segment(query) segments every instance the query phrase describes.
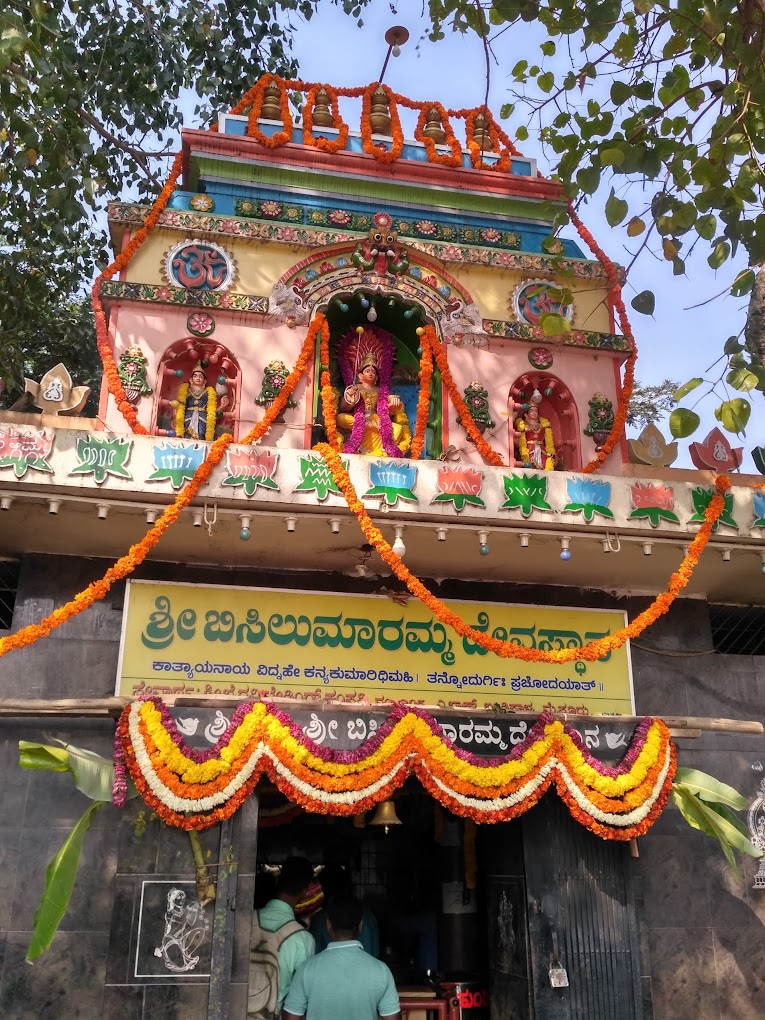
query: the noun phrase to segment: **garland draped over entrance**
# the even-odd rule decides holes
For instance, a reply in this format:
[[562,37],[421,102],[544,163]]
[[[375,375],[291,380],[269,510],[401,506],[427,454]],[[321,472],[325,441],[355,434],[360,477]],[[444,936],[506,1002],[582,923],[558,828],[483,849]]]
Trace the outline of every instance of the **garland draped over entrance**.
[[267,776],[288,799],[309,812],[340,816],[358,815],[386,799],[412,774],[449,812],[486,824],[514,819],[530,808],[553,786],[575,819],[601,838],[625,841],[644,834],[660,815],[671,792],[676,766],[676,750],[663,721],[647,718],[639,724],[623,760],[613,768],[591,757],[575,729],[546,714],[540,715],[525,740],[504,757],[480,758],[453,745],[427,711],[397,704],[375,735],[354,751],[330,750],[310,740],[285,712],[266,702],[247,702],[236,707],[226,732],[210,750],[198,751],[187,746],[162,700],[154,698],[129,704],[123,711],[116,730],[114,804],[125,805],[128,773],[146,802],[166,824],[188,830],[203,830],[231,816],[254,789],[261,776]]

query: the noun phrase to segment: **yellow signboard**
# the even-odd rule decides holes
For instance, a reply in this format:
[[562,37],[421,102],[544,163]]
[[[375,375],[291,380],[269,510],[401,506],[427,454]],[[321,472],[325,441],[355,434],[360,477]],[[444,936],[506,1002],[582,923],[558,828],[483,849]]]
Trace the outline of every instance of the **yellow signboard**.
[[[127,589],[116,694],[132,698],[146,695],[249,699],[259,697],[291,697],[313,702],[336,701],[372,704],[403,701],[444,708],[459,706],[482,709],[497,706],[527,712],[549,710],[599,714],[632,714],[634,710],[629,652],[626,646],[595,662],[576,661],[559,666],[499,658],[439,623],[424,605],[413,599],[403,607],[385,596],[130,581]],[[613,611],[451,601],[446,604],[477,629],[540,650],[580,647],[592,640],[616,632],[625,622],[624,613]]]

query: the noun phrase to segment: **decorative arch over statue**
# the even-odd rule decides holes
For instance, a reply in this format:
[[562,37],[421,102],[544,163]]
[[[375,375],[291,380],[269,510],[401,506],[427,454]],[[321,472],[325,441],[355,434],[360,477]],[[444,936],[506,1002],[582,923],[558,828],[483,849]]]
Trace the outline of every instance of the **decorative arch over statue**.
[[533,370],[520,375],[511,387],[508,401],[509,417],[509,444],[517,463],[541,470],[580,470],[582,463],[580,443],[578,414],[575,401],[570,391],[558,377],[545,370]]
[[225,346],[210,338],[188,336],[174,342],[163,353],[158,369],[155,404],[151,431],[156,435],[184,437],[209,441],[225,432],[236,433],[241,385],[241,369],[236,359]]
[[394,298],[421,306],[426,316],[437,328],[445,342],[485,347],[489,342],[483,330],[481,315],[470,294],[434,260],[427,259],[412,248],[399,243],[395,234],[385,232],[376,223],[390,223],[387,213],[378,213],[374,218],[376,225],[364,241],[351,241],[324,249],[295,264],[277,281],[269,298],[269,313],[294,325],[305,325],[314,313],[339,293],[350,294],[362,290],[373,296]]
[[[421,305],[401,300],[400,294],[382,295],[363,290],[351,292],[335,292],[330,300],[313,309],[326,315],[329,328],[329,367],[332,386],[337,398],[337,426],[346,451],[376,456],[408,456],[417,415],[420,361],[418,329],[430,320]],[[439,458],[442,450],[442,386],[437,369],[431,378],[430,397],[423,455],[425,459]],[[317,377],[314,395],[315,423],[324,426],[323,409]],[[374,369],[375,378],[362,375],[367,368]]]

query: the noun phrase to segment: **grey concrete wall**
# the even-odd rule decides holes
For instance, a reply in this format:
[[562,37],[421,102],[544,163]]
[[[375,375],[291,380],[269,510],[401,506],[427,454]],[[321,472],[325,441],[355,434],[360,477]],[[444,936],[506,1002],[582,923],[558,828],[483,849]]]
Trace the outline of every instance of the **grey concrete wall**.
[[[0,840],[0,1016],[38,1020],[105,1017],[165,1020],[206,1016],[206,991],[198,984],[166,992],[130,980],[124,952],[134,934],[136,894],[142,877],[189,873],[188,841],[183,833],[163,833],[155,821],[139,839],[131,823],[141,806],[132,805],[126,818],[109,806],[101,811],[87,842],[83,869],[69,912],[50,951],[31,968],[22,964],[47,863],[88,803],[65,776],[26,773],[17,768],[17,740],[59,737],[111,754],[111,723],[11,720],[0,723],[0,761],[4,780]],[[639,841],[640,856],[633,868],[641,936],[641,966],[646,1020],[760,1020],[765,1014],[765,892],[751,889],[756,863],[745,860],[738,875],[731,873],[715,843],[689,829],[671,804],[649,834]],[[765,717],[765,658],[712,655],[707,606],[703,601],[683,600],[635,643],[632,652],[637,711],[642,714],[719,716],[756,719]],[[119,585],[106,599],[31,647],[0,658],[0,697],[100,697],[114,692],[123,592]],[[32,556],[23,561],[13,629],[38,620],[104,571],[99,561]],[[752,801],[756,795],[765,762],[764,738],[716,734],[679,742],[681,764],[696,766],[735,786]],[[438,589],[446,597],[626,608],[633,616],[648,600],[615,601],[603,592],[487,585],[454,584]],[[285,585],[286,579],[148,564],[139,576],[226,584]],[[239,1002],[244,994],[246,957],[241,936],[235,949],[233,997]],[[294,586],[333,589],[338,577],[300,575]],[[246,899],[251,893],[250,863],[239,881]],[[343,577],[344,590],[369,590]]]
[[[745,857],[737,874],[732,873],[716,843],[689,828],[672,802],[646,837],[639,839],[640,858],[635,863],[635,886],[639,907],[646,1020],[760,1020],[765,1014],[765,890],[752,889],[757,862]],[[637,712],[645,714],[765,719],[765,657],[705,654],[712,642],[706,603],[684,599],[642,636],[632,649]],[[678,740],[680,765],[699,768],[734,786],[752,802],[757,795],[765,764],[765,738],[718,733],[695,740]],[[636,602],[630,606],[630,613],[643,607]]]

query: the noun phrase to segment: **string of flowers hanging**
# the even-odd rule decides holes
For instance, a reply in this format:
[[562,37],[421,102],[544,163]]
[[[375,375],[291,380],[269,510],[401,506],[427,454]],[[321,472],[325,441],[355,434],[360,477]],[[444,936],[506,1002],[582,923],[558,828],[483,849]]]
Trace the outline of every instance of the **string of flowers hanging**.
[[514,819],[531,807],[553,785],[575,819],[602,838],[626,841],[646,832],[662,810],[671,791],[677,757],[666,726],[658,719],[645,719],[639,725],[619,766],[605,766],[587,752],[577,731],[542,714],[524,739],[506,756],[482,759],[453,745],[428,712],[397,704],[372,738],[354,751],[335,751],[312,742],[285,712],[265,702],[239,704],[233,713],[228,728],[212,748],[200,752],[188,747],[162,701],[148,698],[125,707],[115,733],[114,805],[125,806],[128,774],[148,805],[169,825],[188,830],[203,830],[231,816],[252,792],[261,776],[265,776],[292,802],[309,812],[340,816],[355,816],[387,798],[414,774],[434,799],[454,814],[485,824]]

